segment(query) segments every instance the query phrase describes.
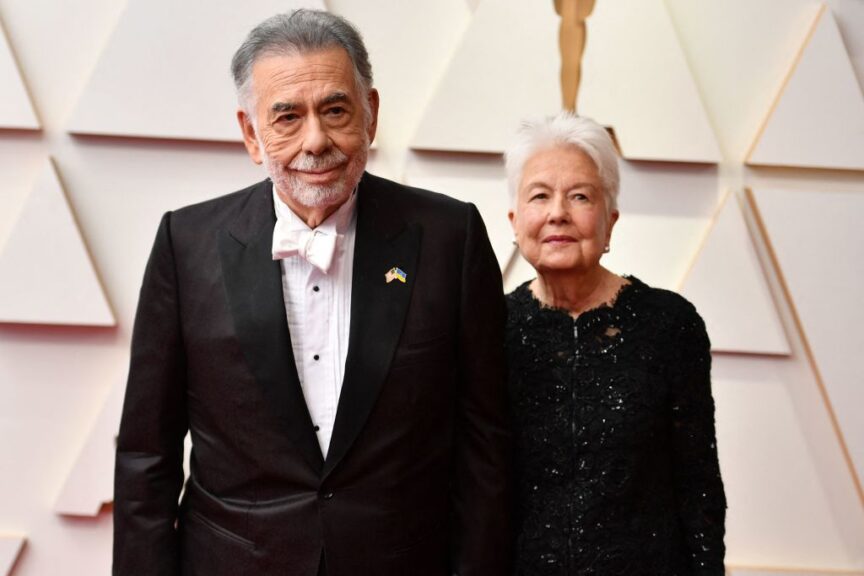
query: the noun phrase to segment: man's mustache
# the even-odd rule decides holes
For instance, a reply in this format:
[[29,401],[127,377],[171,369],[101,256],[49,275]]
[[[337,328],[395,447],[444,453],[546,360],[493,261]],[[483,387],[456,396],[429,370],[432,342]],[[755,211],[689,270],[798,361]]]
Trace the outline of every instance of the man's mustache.
[[324,155],[312,155],[303,153],[295,158],[289,165],[290,169],[302,171],[326,171],[344,163],[349,159],[346,155],[334,147]]

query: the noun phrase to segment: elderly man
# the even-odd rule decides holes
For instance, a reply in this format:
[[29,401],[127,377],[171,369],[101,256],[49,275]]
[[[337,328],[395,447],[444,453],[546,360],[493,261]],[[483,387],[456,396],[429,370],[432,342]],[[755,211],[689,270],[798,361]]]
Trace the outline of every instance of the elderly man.
[[[376,127],[379,99],[362,39],[347,21],[324,12],[302,10],[268,19],[253,30],[234,56],[232,67],[240,101],[238,117],[249,155],[265,168],[270,178],[238,192],[164,215],[143,280],[132,345],[132,357],[116,462],[114,575],[149,575],[444,576],[497,576],[509,572],[508,458],[503,377],[503,302],[500,274],[477,209],[441,195],[405,187],[363,172]],[[181,502],[183,442],[188,429],[192,440],[190,473]]]

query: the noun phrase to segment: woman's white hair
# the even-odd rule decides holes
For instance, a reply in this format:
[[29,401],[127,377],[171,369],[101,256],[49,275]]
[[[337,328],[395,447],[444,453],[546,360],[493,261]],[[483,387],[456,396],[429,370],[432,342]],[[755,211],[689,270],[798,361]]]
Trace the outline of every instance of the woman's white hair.
[[589,156],[597,168],[606,198],[607,213],[617,209],[617,201],[619,190],[619,174],[617,150],[607,130],[592,119],[578,116],[568,111],[563,111],[554,116],[543,119],[523,121],[513,142],[505,153],[505,165],[508,179],[511,207],[515,207],[519,186],[521,182],[525,163],[536,153],[547,148],[574,146]]

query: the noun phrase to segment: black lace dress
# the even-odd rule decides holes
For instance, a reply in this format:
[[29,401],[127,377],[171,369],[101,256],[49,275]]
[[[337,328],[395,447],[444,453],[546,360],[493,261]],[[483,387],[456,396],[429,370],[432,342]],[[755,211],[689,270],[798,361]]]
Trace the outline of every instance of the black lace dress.
[[723,575],[725,499],[715,445],[714,404],[711,396],[709,343],[702,320],[689,302],[673,292],[651,288],[632,276],[612,304],[588,311],[575,320],[563,311],[541,306],[525,283],[508,296],[508,322],[509,384],[514,415],[517,480],[516,486],[517,568],[518,576],[618,576]]

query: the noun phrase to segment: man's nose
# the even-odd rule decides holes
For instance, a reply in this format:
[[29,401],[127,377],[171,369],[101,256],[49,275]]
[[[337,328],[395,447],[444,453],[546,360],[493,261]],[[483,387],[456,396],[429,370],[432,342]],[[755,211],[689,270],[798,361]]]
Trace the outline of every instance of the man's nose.
[[330,138],[325,127],[317,116],[311,114],[307,120],[304,127],[303,144],[303,151],[308,154],[317,155],[322,153],[328,150],[331,144]]

